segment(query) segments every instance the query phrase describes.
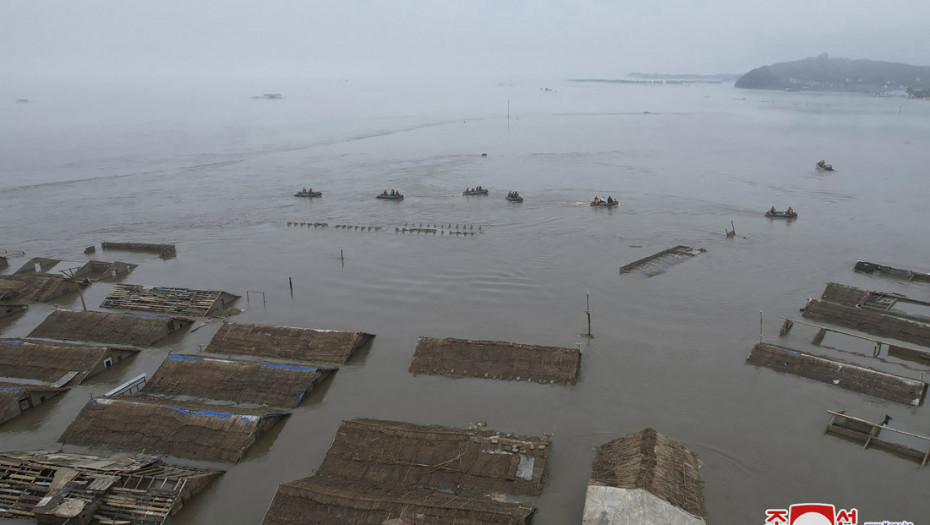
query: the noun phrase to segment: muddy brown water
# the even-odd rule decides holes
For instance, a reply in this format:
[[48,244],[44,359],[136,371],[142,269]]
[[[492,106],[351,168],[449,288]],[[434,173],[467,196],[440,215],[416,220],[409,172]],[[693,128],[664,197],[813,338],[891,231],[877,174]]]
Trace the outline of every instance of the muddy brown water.
[[[649,425],[692,448],[701,460],[709,522],[719,524],[763,523],[766,509],[813,501],[858,508],[861,520],[918,520],[930,514],[929,472],[906,460],[822,434],[831,408],[879,422],[887,414],[904,429],[930,434],[927,407],[909,407],[744,364],[764,319],[763,340],[912,377],[927,373],[927,367],[891,358],[872,359],[870,345],[830,333],[820,349],[808,345],[815,331],[798,325],[784,339],[777,336],[781,316],[793,316],[830,281],[929,300],[930,286],[852,273],[856,259],[927,271],[929,103],[896,98],[743,91],[727,86],[617,86],[551,82],[515,84],[310,83],[292,86],[283,100],[257,101],[228,89],[219,95],[204,90],[65,95],[48,90],[28,97],[36,103],[5,108],[0,151],[0,250],[23,250],[27,256],[10,258],[9,274],[34,255],[65,259],[59,269],[84,263],[84,247],[97,244],[96,259],[132,261],[140,266],[123,282],[223,290],[242,295],[234,321],[370,332],[375,342],[329,379],[221,477],[178,514],[173,523],[259,524],[279,484],[314,474],[343,419],[366,417],[462,427],[481,420],[497,431],[554,436],[546,483],[534,524],[579,523],[595,446]],[[422,335],[582,347],[580,378],[573,387],[408,374],[417,338]],[[201,352],[221,323],[215,320],[192,334],[186,332],[0,427],[0,449],[61,448],[56,440],[87,400],[141,373],[152,374],[169,352]],[[652,277],[618,274],[618,267],[679,243],[708,250]],[[177,258],[99,250],[106,241],[175,242]],[[47,315],[52,305],[34,305],[22,316],[0,322],[0,337],[24,337]],[[394,232],[405,225],[442,224],[475,236]],[[98,308],[112,285],[100,281],[84,292],[89,307]],[[795,221],[769,220],[761,215],[771,206],[799,211]],[[585,339],[585,291],[590,291],[594,339]],[[618,198],[617,209],[591,209],[593,196]],[[403,203],[375,200],[384,188],[403,191]],[[462,197],[463,188],[480,185],[491,189],[487,197]],[[318,200],[292,197],[304,185],[324,193]],[[503,199],[509,190],[519,190],[526,200],[518,205]],[[820,158],[836,166],[836,173],[815,172]],[[328,222],[327,227],[287,226],[290,222]],[[334,225],[381,226],[369,232]],[[57,305],[80,309],[77,296]],[[725,238],[732,219],[738,235]]]

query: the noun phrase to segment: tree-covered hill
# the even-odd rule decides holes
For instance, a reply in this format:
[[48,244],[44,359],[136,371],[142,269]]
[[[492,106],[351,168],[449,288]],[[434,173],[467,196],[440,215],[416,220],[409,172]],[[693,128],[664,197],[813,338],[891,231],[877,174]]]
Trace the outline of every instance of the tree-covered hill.
[[780,63],[754,69],[738,79],[735,86],[739,88],[760,89],[779,89],[864,92],[880,92],[894,90],[910,90],[916,92],[930,88],[930,67],[870,60],[855,60],[840,58],[829,58],[825,53],[821,55],[797,61]]

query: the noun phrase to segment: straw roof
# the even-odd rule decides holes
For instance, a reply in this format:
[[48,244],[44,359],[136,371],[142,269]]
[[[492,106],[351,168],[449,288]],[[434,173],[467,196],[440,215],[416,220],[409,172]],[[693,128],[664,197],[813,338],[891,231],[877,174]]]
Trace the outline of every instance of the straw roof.
[[816,300],[810,300],[804,309],[803,317],[812,320],[830,323],[879,336],[892,338],[924,346],[930,346],[930,324],[922,323],[891,316],[867,309]]
[[141,243],[135,242],[112,242],[106,241],[101,244],[102,250],[117,250],[141,252],[155,253],[164,259],[176,257],[176,249],[175,245],[171,244]]
[[87,279],[93,281],[117,278],[129,273],[139,265],[119,261],[111,262],[92,260],[86,263],[74,273],[74,278],[79,279]]
[[179,401],[167,401],[163,398],[152,398],[145,396],[128,397],[91,399],[59,439],[63,443],[87,446],[103,446],[126,450],[144,451],[194,459],[227,462],[237,462],[262,433],[290,413],[262,408],[244,408]]
[[182,507],[182,503],[198,492],[220,475],[221,471],[170,465],[153,456],[121,454],[107,457],[38,451],[0,453],[0,477],[3,487],[0,497],[0,518],[36,519],[41,523],[98,523],[152,525],[162,524]]
[[627,489],[643,489],[693,515],[706,519],[707,515],[705,506],[698,460],[696,455],[679,442],[673,440],[651,428],[647,428],[639,432],[627,435],[606,443],[598,448],[589,484],[598,484]]
[[180,328],[194,322],[189,319],[160,315],[146,315],[127,313],[111,313],[103,312],[55,310],[43,322],[30,333],[30,337],[88,341],[105,343],[150,346]]
[[208,316],[229,308],[239,296],[221,291],[199,290],[170,287],[148,287],[140,285],[116,284],[100,307],[107,308],[149,311],[160,313],[202,317]]
[[753,365],[766,367],[777,371],[790,373],[854,391],[868,394],[898,402],[919,406],[923,399],[928,386],[926,382],[882,372],[872,369],[819,357],[788,348],[758,342],[753,348],[747,362]]
[[499,433],[489,430],[466,430],[434,425],[424,426],[400,422],[365,419],[344,421],[319,470],[318,474],[374,483],[380,486],[423,486],[438,489],[481,493],[491,491],[513,494],[539,495],[542,489],[542,476],[546,465],[550,441],[548,437],[529,437]]
[[828,283],[825,288],[821,296],[822,300],[848,305],[854,305],[859,303],[863,300],[866,291],[861,289],[836,283]]
[[410,372],[461,377],[472,377],[513,380],[523,380],[545,383],[571,384],[575,382],[580,363],[581,354],[578,349],[501,342],[444,338],[420,337],[410,367]]
[[342,332],[301,328],[231,323],[225,323],[218,331],[206,349],[207,353],[230,354],[242,354],[322,363],[345,364],[355,351],[375,336],[360,332]]
[[34,385],[0,382],[0,423],[4,422],[20,414],[22,411],[20,407],[20,400],[29,397],[50,398],[69,390],[68,388],[59,388],[47,386]]
[[411,487],[400,489],[387,489],[370,484],[322,476],[315,476],[283,484],[280,486],[263,521],[263,525],[343,525],[401,523],[424,525],[526,525],[534,509],[520,504],[494,501],[488,498],[469,498],[454,494],[425,488]]
[[333,370],[298,365],[212,358],[192,355],[170,355],[144,387],[145,394],[179,395],[292,408],[298,406],[307,392]]
[[67,294],[79,291],[79,285],[73,281],[57,275],[31,273],[31,274],[0,275],[0,300],[11,299],[22,301],[47,302]]
[[135,354],[139,350],[123,347],[96,346],[65,343],[51,343],[42,341],[23,339],[0,339],[0,373],[4,376],[54,383],[73,373],[73,379],[64,383],[72,382],[79,384],[95,371],[104,368],[103,360],[112,355],[117,355],[116,361],[125,356]]
[[38,263],[40,272],[46,272],[59,263],[61,260],[39,257],[35,257],[30,260],[20,267],[14,274],[32,274],[37,273],[36,266]]

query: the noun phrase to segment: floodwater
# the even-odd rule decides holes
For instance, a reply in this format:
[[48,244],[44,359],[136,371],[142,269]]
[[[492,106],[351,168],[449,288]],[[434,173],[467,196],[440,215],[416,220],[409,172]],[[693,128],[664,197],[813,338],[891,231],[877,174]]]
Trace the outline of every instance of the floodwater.
[[[6,273],[35,255],[65,259],[59,269],[84,263],[83,248],[98,245],[97,259],[140,263],[125,283],[225,290],[242,296],[235,321],[376,333],[371,349],[353,359],[299,407],[176,517],[174,523],[259,524],[279,484],[314,474],[343,419],[367,417],[463,427],[481,420],[497,431],[554,436],[546,483],[534,521],[536,525],[579,523],[595,446],[649,425],[690,447],[700,457],[710,523],[763,523],[766,510],[807,501],[859,509],[860,520],[921,520],[930,514],[928,473],[909,461],[823,434],[831,408],[878,422],[887,413],[900,428],[930,434],[927,407],[908,407],[743,363],[762,327],[764,340],[917,378],[928,367],[891,358],[872,359],[870,345],[829,334],[821,348],[809,346],[815,330],[797,325],[788,337],[777,337],[782,316],[793,316],[830,281],[930,300],[930,287],[852,273],[856,259],[927,271],[927,174],[930,103],[897,98],[736,90],[729,85],[639,86],[564,82],[381,82],[354,80],[275,84],[283,100],[253,100],[266,86],[69,89],[0,90],[0,250],[21,250]],[[412,375],[407,371],[418,336],[474,338],[583,348],[581,373],[574,387]],[[221,323],[214,321],[72,389],[68,394],[2,426],[0,450],[59,449],[57,438],[91,397],[141,373],[152,373],[169,352],[200,352]],[[618,275],[619,266],[679,243],[708,250],[656,276]],[[166,261],[143,254],[98,251],[106,241],[176,242],[178,257]],[[52,308],[34,304],[26,315],[0,326],[2,337],[24,337]],[[475,236],[395,233],[395,228],[422,223],[467,228]],[[97,308],[113,284],[96,283],[84,292],[89,307]],[[761,215],[771,206],[798,210],[797,221],[768,220]],[[618,209],[592,209],[587,204],[595,195],[620,199]],[[392,187],[407,195],[403,203],[378,201],[374,195]],[[590,292],[593,340],[585,338],[585,293]],[[291,195],[305,185],[324,193],[321,199],[298,199]],[[488,197],[462,197],[463,188],[478,185],[491,189]],[[839,171],[817,174],[813,164],[823,158]],[[335,229],[336,224],[382,227],[379,231]],[[504,201],[509,189],[525,195],[522,205]],[[288,226],[288,221],[330,223],[328,228]],[[81,308],[77,296],[58,306]],[[738,235],[724,237],[732,220]]]

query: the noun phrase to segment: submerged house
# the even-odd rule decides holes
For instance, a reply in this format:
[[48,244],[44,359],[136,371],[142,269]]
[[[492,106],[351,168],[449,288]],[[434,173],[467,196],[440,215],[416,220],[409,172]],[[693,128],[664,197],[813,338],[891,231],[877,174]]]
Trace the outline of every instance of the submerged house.
[[669,525],[704,525],[707,516],[697,456],[683,445],[649,427],[639,432],[627,435],[604,444],[597,449],[592,476],[588,483],[582,525],[640,525],[646,523]]
[[890,338],[923,346],[930,347],[930,323],[917,321],[903,318],[871,309],[812,299],[804,308],[803,317],[815,321],[829,323],[878,336]]
[[71,383],[78,384],[90,377],[114,366],[137,353],[137,349],[125,347],[100,346],[65,343],[52,343],[44,341],[25,339],[0,339],[0,376],[40,382],[60,387]]
[[91,399],[58,440],[64,443],[85,446],[104,446],[121,450],[144,451],[191,459],[236,463],[265,431],[290,414],[286,411],[263,408],[247,408],[208,404],[140,395],[123,397]]
[[149,346],[194,322],[189,319],[164,315],[147,315],[128,313],[56,310],[28,335],[32,337],[54,339],[88,341],[101,343]]
[[92,260],[86,263],[74,273],[73,278],[83,280],[96,281],[108,279],[117,279],[129,274],[137,265],[119,261],[111,262]]
[[62,388],[40,385],[24,384],[0,382],[0,424],[5,422],[38,405],[68,390],[68,388]]
[[463,339],[420,337],[409,369],[412,374],[430,374],[448,376],[530,381],[542,383],[574,384],[580,365],[581,354],[579,349],[532,345],[507,342],[467,340]]
[[101,244],[102,250],[112,250],[136,252],[151,253],[159,255],[162,259],[168,259],[176,256],[176,249],[175,245],[171,244],[143,243],[133,242],[105,242]]
[[918,407],[923,401],[928,385],[924,381],[887,373],[856,365],[837,361],[809,354],[793,349],[765,343],[757,343],[752,350],[747,363],[797,375],[850,390]]
[[280,485],[264,518],[262,525],[291,525],[296,523],[338,525],[354,525],[362,523],[376,525],[450,524],[471,525],[528,525],[534,511],[533,507],[517,503],[497,501],[487,498],[466,498],[453,493],[426,488],[414,487],[399,489],[387,489],[371,483],[361,483],[317,475]]
[[548,437],[526,437],[485,430],[466,430],[433,425],[427,426],[383,420],[358,419],[343,422],[316,475],[281,485],[263,521],[264,525],[282,525],[290,523],[325,523],[335,525],[353,525],[359,523],[459,523],[465,525],[526,525],[533,512],[533,506],[488,498],[489,493],[540,495],[550,442]]
[[142,392],[149,395],[188,396],[206,399],[291,408],[297,407],[308,392],[330,374],[333,370],[302,365],[213,358],[200,356],[175,354],[169,356],[146,384]]
[[7,300],[12,300],[30,302],[47,302],[69,294],[78,292],[80,288],[78,283],[63,276],[40,273],[23,273],[10,275],[0,275],[0,301]]
[[217,314],[231,307],[240,296],[221,291],[198,290],[181,288],[159,287],[148,287],[140,285],[117,284],[100,306],[105,308],[150,311],[165,314],[173,314],[184,316],[205,317]]
[[19,268],[15,273],[21,275],[26,274],[43,273],[47,273],[61,261],[57,259],[35,257]]
[[164,525],[190,499],[220,475],[222,471],[167,464],[157,457],[138,454],[119,454],[107,457],[40,451],[0,453],[0,478],[3,488],[0,498],[0,518],[31,519],[43,524]]
[[346,363],[354,352],[372,339],[374,335],[361,332],[344,332],[303,328],[270,326],[250,324],[225,323],[217,332],[205,350],[206,353],[225,354],[239,354],[342,365]]

